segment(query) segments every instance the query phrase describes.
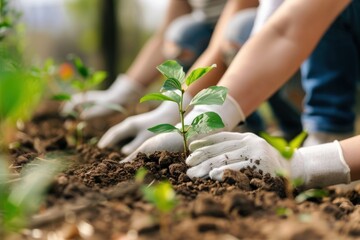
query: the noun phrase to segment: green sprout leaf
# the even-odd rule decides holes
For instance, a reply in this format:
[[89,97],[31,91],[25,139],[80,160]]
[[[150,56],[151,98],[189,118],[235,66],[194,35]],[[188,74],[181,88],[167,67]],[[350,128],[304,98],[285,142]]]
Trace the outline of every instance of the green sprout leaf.
[[173,190],[172,185],[168,182],[161,182],[153,186],[151,186],[142,188],[142,191],[144,195],[144,198],[151,203],[153,203],[162,213],[166,213],[170,211],[176,206],[177,202],[175,191]]
[[160,93],[152,93],[148,94],[144,96],[140,99],[140,103],[147,101],[153,100],[158,101],[170,101],[177,102],[177,99],[174,99],[164,94]]
[[135,182],[139,183],[143,183],[143,182],[148,171],[143,167],[141,167],[136,171],[135,178]]
[[154,133],[160,133],[175,132],[175,131],[178,132],[180,131],[174,126],[170,124],[161,124],[157,125],[148,129],[150,131]]
[[165,91],[170,91],[177,90],[181,91],[181,84],[178,80],[173,78],[170,78],[166,80],[165,81],[160,91],[162,92]]
[[222,105],[224,102],[226,98],[228,90],[224,87],[218,86],[211,86],[210,88],[204,89],[197,94],[192,100],[189,105]]
[[192,71],[188,77],[186,78],[185,82],[187,86],[189,86],[196,81],[206,74],[214,68],[217,66],[214,63],[212,66],[208,67],[198,68]]
[[108,74],[104,71],[98,71],[94,73],[92,77],[89,81],[91,86],[89,87],[94,87],[99,85],[100,84],[106,79],[107,75]]
[[182,84],[183,84],[185,77],[185,72],[183,71],[183,67],[175,61],[173,60],[168,60],[161,64],[162,65],[157,66],[157,68],[166,78],[171,79],[176,79]]
[[204,133],[208,133],[215,130],[216,129],[220,129],[225,127],[225,126],[221,118],[217,113],[213,112],[206,112],[201,114],[194,118],[189,129],[187,133],[187,136],[189,139],[192,135],[197,134]]
[[300,203],[312,198],[323,198],[328,196],[328,191],[324,189],[310,189],[308,190],[303,192],[298,195],[295,199],[296,202]]
[[67,101],[71,100],[71,95],[66,93],[59,93],[61,94],[57,94],[52,97],[53,100],[60,101]]
[[289,144],[291,148],[295,149],[300,147],[301,145],[304,141],[307,136],[307,132],[303,131],[298,135],[292,140],[291,140]]
[[84,78],[88,78],[90,76],[90,72],[88,68],[85,66],[80,58],[73,55],[71,56],[73,57],[71,57],[75,66],[75,67],[80,75]]

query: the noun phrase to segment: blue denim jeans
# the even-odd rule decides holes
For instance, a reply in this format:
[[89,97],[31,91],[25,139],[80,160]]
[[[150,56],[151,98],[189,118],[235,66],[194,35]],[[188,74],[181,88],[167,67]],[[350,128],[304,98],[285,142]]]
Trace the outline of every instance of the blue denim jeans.
[[201,54],[205,51],[210,41],[216,23],[207,21],[199,18],[192,14],[188,14],[180,17],[174,20],[170,25],[165,34],[166,41],[170,41],[174,43],[181,49],[185,49],[189,50],[194,54],[192,59],[186,62],[176,59],[184,68],[186,72]]
[[347,134],[354,132],[355,114],[354,110],[356,97],[356,83],[360,77],[359,71],[360,67],[360,0],[354,0],[334,22],[325,34],[309,58],[302,64],[302,82],[305,93],[304,106],[304,110],[302,118],[304,128],[309,132],[318,132]]
[[[302,131],[302,126],[300,114],[300,111],[295,108],[283,94],[281,90],[279,90],[271,96],[268,100],[269,105],[278,123],[279,127],[284,134],[285,138],[291,139],[295,136]],[[239,46],[241,46],[249,39],[256,16],[256,8],[241,11],[236,15],[233,18],[229,24],[225,32],[227,40],[235,43]],[[265,131],[266,127],[263,121],[261,116],[259,112],[255,112],[246,118],[246,123],[250,129],[255,132]],[[298,73],[293,76],[295,82],[296,80],[300,81],[300,74]]]

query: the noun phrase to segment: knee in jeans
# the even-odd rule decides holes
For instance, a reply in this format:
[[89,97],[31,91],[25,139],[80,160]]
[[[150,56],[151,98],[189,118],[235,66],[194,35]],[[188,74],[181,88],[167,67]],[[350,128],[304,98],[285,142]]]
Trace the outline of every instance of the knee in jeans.
[[191,49],[182,47],[176,43],[171,41],[168,41],[164,43],[163,53],[166,59],[173,59],[177,60],[182,63],[191,63],[193,62],[196,55]]

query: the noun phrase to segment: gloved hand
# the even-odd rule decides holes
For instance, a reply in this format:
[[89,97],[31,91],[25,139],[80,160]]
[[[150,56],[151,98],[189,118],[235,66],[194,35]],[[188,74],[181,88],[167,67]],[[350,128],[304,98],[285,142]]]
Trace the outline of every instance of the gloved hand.
[[[232,97],[228,95],[223,105],[196,105],[186,116],[184,120],[185,124],[189,126],[195,117],[202,113],[210,111],[215,112],[220,115],[223,121],[225,126],[223,130],[232,130],[240,121],[244,121],[244,115],[242,111],[238,105]],[[151,153],[157,151],[165,150],[170,151],[180,151],[183,149],[183,145],[182,138],[179,133],[172,133],[160,134],[149,139],[145,142],[137,149],[123,161],[130,161],[136,157],[137,153],[141,152],[146,153]],[[188,140],[188,143],[198,138],[215,133],[211,132],[200,136],[199,135],[195,136]],[[152,133],[145,132],[141,133],[147,136]],[[125,146],[121,151],[126,154],[125,150]],[[142,138],[141,140],[145,141],[146,139]],[[98,144],[102,144],[101,140]],[[135,147],[135,144],[131,145]],[[137,144],[140,142],[138,140]]]
[[70,101],[66,103],[61,110],[61,114],[66,116],[74,110],[78,106],[85,103],[90,103],[95,104],[81,112],[80,118],[85,119],[89,119],[106,115],[114,111],[106,107],[106,104],[116,104],[124,106],[137,102],[140,97],[144,91],[143,87],[135,82],[130,80],[126,75],[122,74],[117,77],[117,78],[113,84],[106,90],[99,90],[89,91],[84,94],[80,93],[73,95]]
[[239,133],[221,132],[192,142],[189,147],[193,153],[187,158],[186,163],[192,167],[187,170],[188,177],[208,177],[221,181],[225,169],[238,170],[249,167],[265,174],[268,173],[273,176],[276,176],[276,170],[286,170],[292,179],[302,178],[305,188],[323,187],[331,185],[350,182],[350,170],[344,159],[340,145],[337,141],[330,143],[309,147],[304,147],[296,150],[291,160],[287,160],[282,157],[280,153],[263,139],[251,133]]
[[[98,147],[102,148],[109,147],[113,146],[120,141],[130,137],[135,137],[131,142],[126,145],[121,149],[122,153],[128,155],[134,151],[142,144],[148,139],[156,135],[147,129],[156,125],[164,123],[174,124],[180,121],[177,104],[173,102],[163,102],[161,105],[152,111],[145,113],[129,117],[122,122],[110,128],[102,137],[98,143]],[[183,103],[185,107],[190,103],[192,96],[185,94]]]

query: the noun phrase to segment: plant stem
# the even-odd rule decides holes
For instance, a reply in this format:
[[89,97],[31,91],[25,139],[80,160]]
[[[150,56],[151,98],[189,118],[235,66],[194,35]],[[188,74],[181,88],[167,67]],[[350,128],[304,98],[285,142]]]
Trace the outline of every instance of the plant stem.
[[185,128],[184,117],[185,111],[183,109],[183,102],[184,90],[182,90],[181,93],[181,98],[179,106],[179,110],[181,123],[181,134],[183,138],[184,154],[186,159],[188,151],[187,146],[186,132]]

